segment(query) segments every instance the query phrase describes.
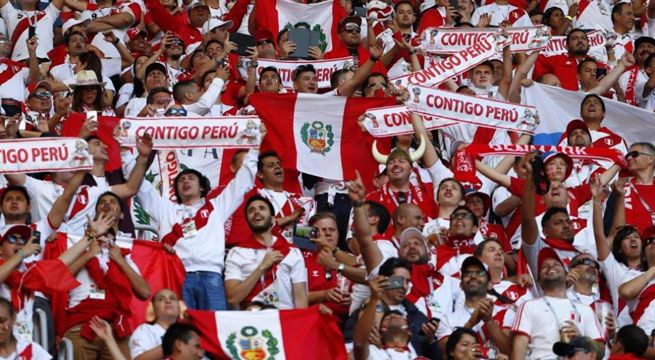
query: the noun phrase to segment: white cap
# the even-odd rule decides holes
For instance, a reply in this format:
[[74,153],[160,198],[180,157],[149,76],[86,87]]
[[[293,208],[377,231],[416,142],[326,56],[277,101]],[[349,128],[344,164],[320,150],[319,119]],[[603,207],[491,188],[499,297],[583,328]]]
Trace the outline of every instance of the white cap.
[[78,19],[72,18],[63,23],[62,28],[62,34],[66,35],[67,30],[68,30],[72,27],[80,24],[83,23],[89,19],[80,18]]
[[230,20],[226,21],[213,17],[214,18],[209,18],[204,24],[202,29],[203,34],[208,32],[218,27],[225,26],[227,26],[228,31],[232,26],[233,24],[234,23]]
[[400,245],[401,244],[406,240],[410,239],[411,238],[417,238],[423,241],[425,241],[425,240],[422,233],[420,229],[413,227],[412,227],[405,229],[401,234],[399,240]]

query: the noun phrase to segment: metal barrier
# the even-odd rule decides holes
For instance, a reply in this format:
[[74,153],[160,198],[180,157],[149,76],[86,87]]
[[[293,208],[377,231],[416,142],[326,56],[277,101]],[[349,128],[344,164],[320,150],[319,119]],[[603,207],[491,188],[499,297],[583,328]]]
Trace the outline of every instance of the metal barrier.
[[155,226],[151,225],[135,224],[134,229],[135,227],[136,239],[153,240],[157,240],[158,234],[157,229]]
[[73,360],[74,358],[74,353],[72,341],[68,339],[64,337],[64,338],[61,339],[60,347],[57,359],[60,360]]
[[49,339],[48,335],[47,319],[47,315],[43,309],[34,308],[33,315],[33,340],[45,349],[49,349],[48,339]]

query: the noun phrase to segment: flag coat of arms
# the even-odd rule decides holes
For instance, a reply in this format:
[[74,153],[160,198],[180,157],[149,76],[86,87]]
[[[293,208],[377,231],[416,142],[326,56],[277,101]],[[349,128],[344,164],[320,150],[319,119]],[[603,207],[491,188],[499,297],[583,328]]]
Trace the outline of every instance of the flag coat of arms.
[[221,359],[239,359],[294,360],[317,359],[346,360],[347,356],[342,334],[338,327],[336,318],[319,314],[318,305],[304,309],[284,310],[265,310],[257,312],[245,311],[210,311],[188,310],[190,321],[201,331],[201,345],[205,350]]
[[272,34],[275,42],[280,31],[297,27],[304,27],[320,33],[319,47],[324,53],[333,49],[332,45],[339,42],[337,35],[337,30],[339,21],[348,15],[341,5],[339,0],[326,1],[314,4],[304,4],[289,0],[258,0],[255,4],[255,16],[259,31],[267,30]]
[[275,150],[281,158],[283,167],[289,169],[296,169],[303,173],[334,180],[350,180],[355,178],[355,169],[364,177],[374,176],[377,171],[377,164],[371,154],[372,136],[362,130],[358,124],[358,119],[367,109],[395,104],[395,98],[354,98],[309,94],[268,94],[260,93],[252,95],[250,100],[258,115],[266,125],[267,133],[262,145],[263,150]]

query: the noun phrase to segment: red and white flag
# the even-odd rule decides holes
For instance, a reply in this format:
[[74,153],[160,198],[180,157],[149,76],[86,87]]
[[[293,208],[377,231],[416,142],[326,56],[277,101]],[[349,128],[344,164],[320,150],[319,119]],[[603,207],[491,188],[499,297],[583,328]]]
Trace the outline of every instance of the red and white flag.
[[82,139],[76,138],[28,138],[17,140],[4,140],[0,141],[0,164],[2,164],[2,173],[25,173],[47,171],[51,172],[64,171],[89,170],[93,165],[92,157],[89,151],[87,142]]
[[241,359],[294,360],[317,359],[346,360],[347,356],[342,336],[335,317],[320,315],[318,305],[304,309],[290,310],[267,310],[255,312],[247,311],[222,311],[214,312],[208,311],[188,310],[190,321],[201,331],[201,345],[205,350],[221,359]]
[[258,0],[255,4],[255,22],[258,26],[258,31],[269,31],[273,36],[274,41],[277,41],[277,35],[281,30],[294,28],[299,25],[304,26],[308,25],[310,30],[320,32],[320,37],[319,47],[324,53],[333,49],[333,45],[339,42],[337,30],[339,21],[348,15],[341,5],[339,0],[334,0],[311,4],[306,4],[288,0]]
[[394,98],[352,98],[306,94],[271,94],[259,93],[251,96],[250,101],[269,131],[263,140],[262,149],[274,149],[280,156],[284,168],[297,170],[304,173],[333,180],[354,179],[356,169],[364,176],[373,176],[377,171],[377,164],[371,154],[372,137],[358,126],[358,119],[367,109],[395,104]]

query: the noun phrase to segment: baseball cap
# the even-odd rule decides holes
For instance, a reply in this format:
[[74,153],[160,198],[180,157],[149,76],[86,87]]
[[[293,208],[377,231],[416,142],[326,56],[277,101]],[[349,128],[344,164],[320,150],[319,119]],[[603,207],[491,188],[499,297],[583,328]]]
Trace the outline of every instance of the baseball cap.
[[199,7],[205,7],[209,8],[207,4],[200,0],[194,0],[196,1],[192,1],[188,8],[189,11],[194,8]]
[[561,341],[554,343],[552,348],[554,353],[559,356],[564,357],[570,357],[574,356],[576,352],[583,351],[586,353],[596,352],[596,347],[593,342],[589,337],[577,336],[567,343]]
[[548,152],[543,155],[542,159],[544,165],[547,165],[549,162],[558,157],[562,158],[565,162],[567,167],[565,175],[565,179],[569,177],[572,171],[573,167],[573,162],[572,160],[567,154],[559,152]]
[[126,31],[125,41],[129,41],[134,40],[140,36],[143,36],[147,38],[148,33],[145,29],[131,28],[130,29]]
[[479,267],[483,270],[488,273],[487,267],[485,265],[478,257],[472,255],[468,257],[463,260],[460,270],[460,274],[463,274],[468,267],[475,266]]
[[50,83],[44,80],[42,80],[38,82],[34,82],[28,85],[28,90],[30,95],[34,93],[37,88],[45,88],[50,92],[52,92],[52,87]]
[[635,53],[642,44],[650,44],[654,46],[655,46],[655,39],[651,37],[647,36],[644,36],[640,37],[634,41],[634,51]]
[[550,247],[544,247],[539,251],[538,256],[538,262],[537,260],[538,266],[537,271],[539,272],[540,271],[545,260],[550,259],[552,258],[557,260],[564,268],[564,264],[558,255],[555,251],[555,250]]
[[358,16],[348,16],[340,21],[338,25],[338,32],[342,32],[346,27],[346,25],[351,24],[356,24],[356,25],[361,27],[362,22],[360,17]]
[[591,134],[589,129],[586,123],[583,121],[579,119],[575,119],[571,121],[567,124],[566,132],[569,136],[571,134],[570,133],[577,129],[583,129],[591,138]]
[[11,235],[20,235],[26,242],[31,236],[32,232],[31,228],[27,225],[22,225],[18,224],[20,225],[15,225],[9,228],[2,237],[2,238],[0,242],[1,243],[7,240],[7,238]]
[[83,23],[87,21],[90,21],[90,19],[82,18],[71,18],[63,23],[62,28],[62,34],[64,34],[65,35],[68,30],[72,27]]
[[149,65],[148,65],[145,71],[145,77],[147,78],[149,74],[153,71],[157,70],[160,71],[167,76],[168,73],[166,68],[163,64],[158,62],[155,62]]
[[405,229],[401,234],[399,240],[400,245],[401,244],[406,240],[413,238],[418,238],[422,240],[423,241],[425,241],[421,231],[417,228],[413,227],[412,227]]
[[228,31],[229,30],[230,30],[234,23],[230,20],[225,21],[221,19],[214,17],[212,17],[207,20],[204,24],[202,29],[204,34],[218,27],[226,26]]

